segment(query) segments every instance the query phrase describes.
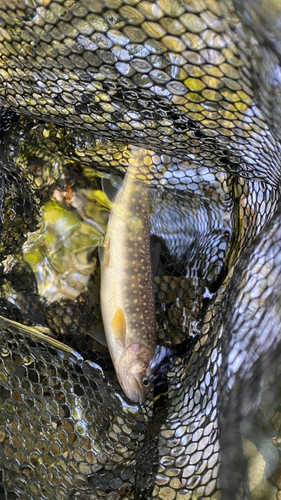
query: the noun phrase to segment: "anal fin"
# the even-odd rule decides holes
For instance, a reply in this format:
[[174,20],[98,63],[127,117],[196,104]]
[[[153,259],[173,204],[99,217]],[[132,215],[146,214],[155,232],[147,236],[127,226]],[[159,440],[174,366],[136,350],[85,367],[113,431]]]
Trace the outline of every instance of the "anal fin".
[[111,179],[109,179],[103,178],[101,182],[103,191],[106,195],[110,201],[110,202],[115,203],[120,190],[120,186],[118,187],[114,186],[112,183]]

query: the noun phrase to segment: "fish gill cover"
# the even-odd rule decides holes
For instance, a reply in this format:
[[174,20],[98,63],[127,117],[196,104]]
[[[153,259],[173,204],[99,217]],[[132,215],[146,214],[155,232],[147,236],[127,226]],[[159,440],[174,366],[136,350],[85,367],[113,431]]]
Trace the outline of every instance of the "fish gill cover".
[[[1,498],[8,500],[85,500],[158,499],[162,500],[280,498],[280,388],[281,240],[279,196],[280,182],[280,4],[274,1],[160,0],[156,2],[131,0],[0,0],[0,155],[1,287],[0,310],[0,438]],[[157,338],[154,389],[143,405],[131,404],[120,388],[106,347],[95,341],[102,328],[99,293],[100,271],[97,250],[109,210],[101,191],[100,178],[111,175],[114,183],[120,183],[135,145],[146,149],[140,180],[151,185],[150,220],[153,248],[160,244],[154,281]]]

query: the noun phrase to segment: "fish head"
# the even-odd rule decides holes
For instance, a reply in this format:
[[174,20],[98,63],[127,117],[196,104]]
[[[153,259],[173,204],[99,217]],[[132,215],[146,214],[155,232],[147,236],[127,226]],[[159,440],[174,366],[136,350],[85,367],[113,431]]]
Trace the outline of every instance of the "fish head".
[[132,344],[126,347],[119,361],[117,373],[120,384],[126,395],[131,401],[140,403],[144,401],[151,389],[153,382],[153,371],[151,364],[153,354],[149,348],[141,344]]

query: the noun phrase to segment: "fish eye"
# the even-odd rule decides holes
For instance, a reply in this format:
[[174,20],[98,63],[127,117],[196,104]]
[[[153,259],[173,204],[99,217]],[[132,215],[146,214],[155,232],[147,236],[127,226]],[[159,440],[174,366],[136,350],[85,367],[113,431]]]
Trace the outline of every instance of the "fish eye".
[[149,385],[149,380],[146,378],[145,377],[142,381],[143,385],[146,387],[150,386]]

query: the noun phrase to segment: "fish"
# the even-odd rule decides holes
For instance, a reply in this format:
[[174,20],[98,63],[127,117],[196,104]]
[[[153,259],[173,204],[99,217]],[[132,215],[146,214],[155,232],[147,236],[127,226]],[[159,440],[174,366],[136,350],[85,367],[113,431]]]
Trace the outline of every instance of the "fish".
[[101,310],[107,343],[114,366],[118,380],[126,396],[134,403],[143,403],[153,386],[153,362],[156,346],[156,329],[155,304],[150,246],[149,187],[145,182],[137,180],[137,176],[144,164],[146,150],[139,148],[132,148],[132,156],[122,185],[118,190],[108,187],[108,181],[103,180],[103,188],[112,202],[104,243],[104,247],[100,247],[99,252],[101,268]]

